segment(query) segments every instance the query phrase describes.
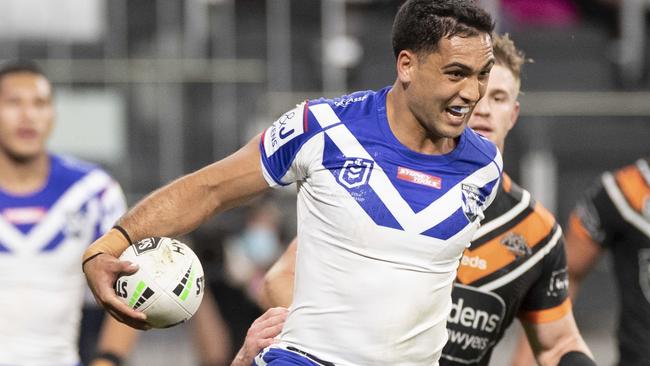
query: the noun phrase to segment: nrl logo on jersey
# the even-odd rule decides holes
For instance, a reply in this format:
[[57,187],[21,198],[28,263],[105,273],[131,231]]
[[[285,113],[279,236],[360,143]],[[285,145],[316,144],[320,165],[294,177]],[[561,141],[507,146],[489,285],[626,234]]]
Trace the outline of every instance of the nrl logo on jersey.
[[500,242],[513,254],[517,257],[522,257],[531,255],[531,250],[523,236],[513,232],[509,232],[506,236],[502,238]]
[[346,160],[338,176],[338,180],[341,184],[349,189],[361,186],[367,183],[369,177],[374,164],[375,163],[371,160],[360,158],[351,158]]
[[639,276],[640,286],[647,301],[650,303],[650,248],[648,248],[639,250]]
[[461,185],[462,199],[462,205],[463,211],[466,217],[470,222],[474,222],[477,218],[480,220],[484,218],[483,211],[481,207],[483,201],[480,194],[479,188],[475,185],[462,183]]

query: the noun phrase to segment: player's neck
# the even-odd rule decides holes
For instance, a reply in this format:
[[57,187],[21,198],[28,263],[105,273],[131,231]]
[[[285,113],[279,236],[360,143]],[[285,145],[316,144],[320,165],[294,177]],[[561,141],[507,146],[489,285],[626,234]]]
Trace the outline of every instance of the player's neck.
[[386,97],[386,109],[387,117],[390,129],[395,137],[405,146],[413,151],[423,154],[432,155],[439,155],[448,153],[454,150],[457,144],[457,139],[440,136],[435,136],[425,129],[410,111],[403,93],[403,91],[396,83]]
[[0,182],[0,187],[5,191],[15,194],[27,194],[39,190],[45,185],[48,178],[50,167],[49,157],[47,153],[40,154],[32,159],[16,159],[4,153],[0,153]]

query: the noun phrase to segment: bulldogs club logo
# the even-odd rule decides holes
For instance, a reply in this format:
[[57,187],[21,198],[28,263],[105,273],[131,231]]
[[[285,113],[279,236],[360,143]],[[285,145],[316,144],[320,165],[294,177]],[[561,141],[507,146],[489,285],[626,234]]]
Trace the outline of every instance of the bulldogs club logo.
[[338,182],[349,189],[361,186],[367,183],[369,177],[373,167],[374,161],[361,158],[352,158],[347,160],[346,160],[338,176]]
[[639,250],[639,276],[640,286],[647,301],[650,303],[650,248],[648,248]]
[[481,208],[483,201],[481,197],[479,189],[476,185],[461,183],[462,201],[462,205],[463,211],[466,217],[470,222],[474,222],[477,218],[479,219],[483,219],[484,215]]

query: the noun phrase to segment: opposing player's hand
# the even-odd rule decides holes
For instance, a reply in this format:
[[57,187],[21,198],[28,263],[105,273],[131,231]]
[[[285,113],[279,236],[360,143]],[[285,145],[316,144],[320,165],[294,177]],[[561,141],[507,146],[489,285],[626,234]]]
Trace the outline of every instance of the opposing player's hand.
[[137,265],[124,261],[120,261],[112,255],[104,253],[97,256],[85,263],[83,267],[87,282],[97,302],[117,320],[130,326],[137,329],[146,330],[151,328],[146,322],[146,314],[136,311],[125,305],[117,295],[113,287],[118,277],[122,275],[127,275],[135,273],[138,269]]
[[247,333],[244,343],[230,366],[250,366],[258,353],[265,348],[276,342],[275,338],[281,331],[288,314],[288,309],[280,307],[276,307],[268,310],[253,322]]

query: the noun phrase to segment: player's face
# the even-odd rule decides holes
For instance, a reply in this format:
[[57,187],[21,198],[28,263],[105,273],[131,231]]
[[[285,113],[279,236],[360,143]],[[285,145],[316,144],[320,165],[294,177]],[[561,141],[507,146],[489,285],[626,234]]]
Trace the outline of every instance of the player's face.
[[492,69],[487,87],[486,94],[477,104],[469,121],[469,127],[492,141],[503,151],[506,136],[515,123],[517,119],[519,111],[519,104],[517,100],[518,90],[518,84],[512,72],[506,67],[497,63]]
[[5,75],[0,81],[0,154],[4,154],[15,160],[27,161],[35,158],[46,152],[46,142],[52,128],[54,115],[52,103],[52,90],[49,81],[43,76],[27,72],[22,72]]
[[435,137],[454,138],[461,134],[467,123],[472,111],[477,103],[484,94],[486,89],[490,70],[494,62],[492,50],[491,39],[488,34],[481,34],[476,36],[468,37],[454,36],[450,38],[443,38],[439,41],[437,50],[427,55],[410,59],[412,64],[400,78],[405,87],[410,111],[429,136]]

